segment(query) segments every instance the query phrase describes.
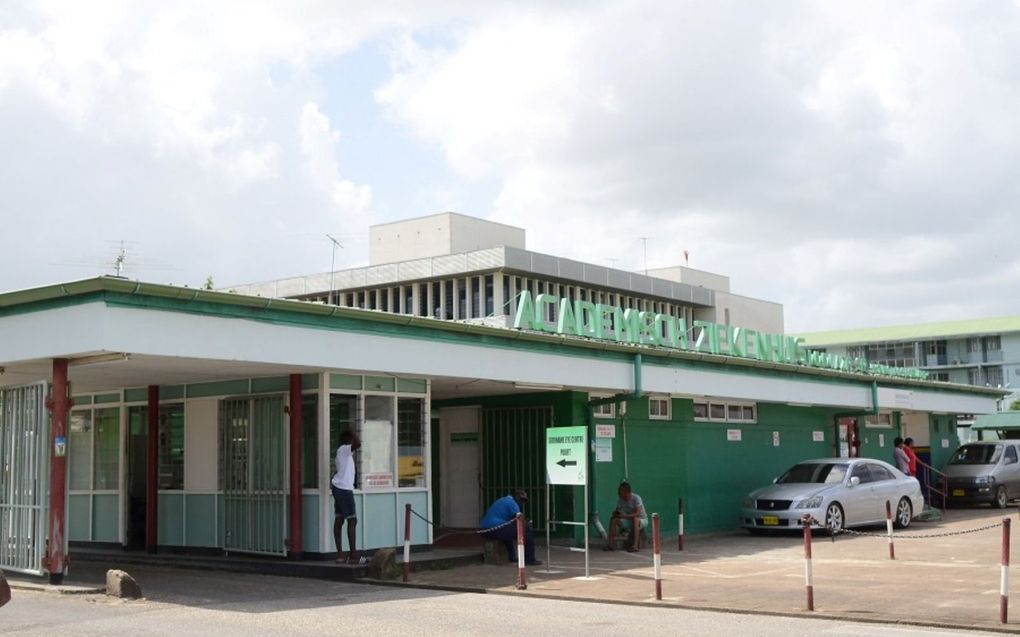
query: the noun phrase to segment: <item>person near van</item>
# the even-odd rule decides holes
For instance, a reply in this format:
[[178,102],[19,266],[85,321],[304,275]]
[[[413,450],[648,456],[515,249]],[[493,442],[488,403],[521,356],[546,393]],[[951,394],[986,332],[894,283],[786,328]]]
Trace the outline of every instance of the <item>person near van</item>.
[[917,467],[918,457],[913,447],[913,440],[910,436],[904,439],[903,447],[908,459],[908,467],[909,471],[908,475],[915,477],[917,476]]
[[909,457],[907,453],[903,448],[904,444],[904,440],[900,437],[896,437],[894,440],[894,447],[893,454],[896,467],[905,475],[911,475],[909,472]]
[[345,520],[347,524],[347,534],[349,550],[345,561],[350,564],[356,564],[361,562],[356,549],[356,533],[357,519],[353,492],[356,472],[353,452],[360,448],[361,442],[353,431],[347,429],[341,433],[335,459],[336,472],[331,481],[331,491],[334,499],[335,511],[333,534],[337,552],[336,562],[345,562],[342,551],[342,528]]
[[632,492],[629,482],[622,482],[618,488],[618,504],[611,516],[608,541],[603,550],[613,551],[616,535],[621,524],[630,523],[630,545],[627,549],[628,552],[637,552],[640,530],[648,527],[648,517],[641,498],[638,494]]
[[[504,496],[496,500],[489,508],[480,522],[480,527],[484,530],[480,533],[485,539],[501,541],[504,545],[509,558],[512,562],[516,561],[517,527],[512,522],[521,511],[521,507],[528,501],[527,493],[522,489],[516,489],[513,494]],[[524,549],[526,565],[539,565],[543,562],[536,559],[532,525],[525,523],[524,528]]]

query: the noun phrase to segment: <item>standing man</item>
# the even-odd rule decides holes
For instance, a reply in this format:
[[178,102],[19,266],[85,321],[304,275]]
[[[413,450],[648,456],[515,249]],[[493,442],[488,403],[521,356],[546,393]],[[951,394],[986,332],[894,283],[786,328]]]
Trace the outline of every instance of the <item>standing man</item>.
[[615,550],[615,540],[620,524],[626,521],[630,523],[630,544],[627,548],[627,552],[638,552],[640,530],[648,527],[648,518],[641,497],[637,494],[632,492],[629,482],[622,482],[618,488],[618,504],[611,516],[608,541],[603,550],[610,551]]
[[894,440],[894,447],[893,454],[896,467],[905,475],[910,476],[909,457],[907,453],[904,449],[904,440],[900,437],[896,437]]
[[361,447],[361,443],[355,433],[349,429],[341,432],[339,445],[336,452],[335,461],[336,472],[331,481],[331,489],[335,504],[335,518],[333,532],[337,553],[336,562],[345,562],[342,551],[342,527],[345,520],[347,521],[347,534],[349,550],[345,563],[352,564],[361,563],[356,548],[356,532],[357,520],[353,492],[356,474],[353,452]]
[[908,459],[908,468],[909,472],[908,475],[915,477],[917,476],[917,467],[918,457],[913,447],[913,439],[910,437],[905,438],[903,447]]
[[[528,499],[527,493],[522,489],[516,489],[513,495],[507,495],[496,500],[490,507],[480,522],[480,527],[485,530],[480,534],[488,540],[497,540],[502,542],[506,548],[510,561],[516,561],[516,551],[517,533],[516,524],[510,523],[521,511],[521,507]],[[525,523],[525,534],[524,541],[525,561],[526,565],[540,565],[542,561],[536,560],[532,526]]]

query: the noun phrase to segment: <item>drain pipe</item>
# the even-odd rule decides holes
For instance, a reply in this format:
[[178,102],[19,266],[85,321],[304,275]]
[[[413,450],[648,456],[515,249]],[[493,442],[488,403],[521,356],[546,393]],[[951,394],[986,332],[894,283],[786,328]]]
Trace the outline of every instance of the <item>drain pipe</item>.
[[[632,392],[617,394],[611,397],[589,400],[587,404],[587,424],[589,432],[589,499],[591,507],[590,516],[590,522],[603,539],[607,538],[608,534],[600,520],[597,510],[596,489],[596,482],[594,478],[595,456],[594,446],[595,434],[595,426],[594,407],[610,404],[619,405],[626,401],[639,399],[642,394],[642,356],[639,352],[634,358],[634,387]],[[621,426],[624,426],[621,418]]]

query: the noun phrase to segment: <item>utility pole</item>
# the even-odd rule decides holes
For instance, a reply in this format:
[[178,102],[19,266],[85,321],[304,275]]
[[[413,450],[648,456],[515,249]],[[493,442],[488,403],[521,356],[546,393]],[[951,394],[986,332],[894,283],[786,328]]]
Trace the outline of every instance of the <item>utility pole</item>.
[[326,237],[332,242],[332,252],[330,274],[330,288],[328,294],[328,303],[333,304],[334,283],[335,267],[335,256],[337,247],[343,248],[339,241],[330,234],[326,232]]

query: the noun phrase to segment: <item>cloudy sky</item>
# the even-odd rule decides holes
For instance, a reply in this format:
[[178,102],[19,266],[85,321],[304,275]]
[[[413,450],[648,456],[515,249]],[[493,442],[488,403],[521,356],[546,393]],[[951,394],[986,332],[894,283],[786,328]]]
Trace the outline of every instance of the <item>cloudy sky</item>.
[[1013,2],[486,2],[6,2],[0,13],[0,291],[108,273],[120,240],[127,247],[127,275],[146,280],[200,286],[210,274],[220,286],[328,270],[332,251],[325,232],[339,237],[338,266],[365,264],[368,224],[451,210],[526,227],[530,249],[636,270],[644,268],[641,237],[646,237],[649,267],[678,264],[687,249],[691,266],[730,275],[734,292],[784,302],[789,332],[1020,313],[1020,178],[1020,4]]

